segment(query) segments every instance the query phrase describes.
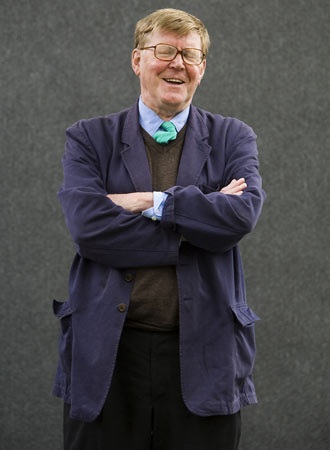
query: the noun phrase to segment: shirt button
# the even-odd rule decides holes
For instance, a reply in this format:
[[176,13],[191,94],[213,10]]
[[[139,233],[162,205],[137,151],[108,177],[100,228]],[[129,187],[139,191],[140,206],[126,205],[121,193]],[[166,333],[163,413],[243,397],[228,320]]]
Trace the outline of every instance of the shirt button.
[[133,274],[131,273],[126,273],[124,277],[125,281],[127,282],[131,282],[133,279]]
[[157,220],[156,216],[152,216],[152,220],[155,221]]
[[126,308],[126,304],[122,303],[120,303],[117,307],[118,311],[121,312],[125,312]]

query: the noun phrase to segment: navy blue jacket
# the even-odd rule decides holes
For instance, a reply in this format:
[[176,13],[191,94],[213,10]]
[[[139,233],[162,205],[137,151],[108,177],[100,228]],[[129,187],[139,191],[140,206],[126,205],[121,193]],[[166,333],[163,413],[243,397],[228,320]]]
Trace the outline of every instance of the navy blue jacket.
[[[198,415],[232,414],[243,406],[257,402],[252,376],[255,353],[254,323],[259,317],[247,306],[242,266],[237,243],[256,225],[265,195],[262,189],[258,168],[256,137],[251,128],[237,119],[221,117],[191,106],[183,150],[176,185],[168,190],[169,196],[165,204],[162,221],[155,222],[139,214],[133,214],[113,203],[105,194],[153,191],[145,148],[138,121],[138,109],[136,105],[126,110],[109,116],[79,121],[67,130],[66,150],[63,159],[64,181],[59,194],[67,225],[77,250],[71,269],[69,283],[69,299],[63,303],[54,301],[54,313],[61,320],[60,355],[53,393],[71,404],[71,416],[82,421],[93,421],[100,412],[110,386],[118,346],[129,303],[136,268],[144,266],[176,265],[179,294],[180,328],[180,355],[182,395],[188,409]],[[248,187],[241,196],[225,195],[218,191],[232,180],[245,177]],[[189,242],[179,242],[182,234]]]

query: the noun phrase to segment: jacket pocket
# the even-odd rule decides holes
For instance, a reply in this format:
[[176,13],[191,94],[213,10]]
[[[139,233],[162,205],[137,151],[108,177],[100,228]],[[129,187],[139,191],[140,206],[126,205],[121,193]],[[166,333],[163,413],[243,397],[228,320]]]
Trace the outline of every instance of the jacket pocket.
[[246,327],[251,327],[254,325],[255,321],[260,320],[260,319],[246,303],[241,303],[243,304],[231,305],[231,308],[237,321],[241,326]]
[[254,327],[254,323],[260,319],[246,303],[240,303],[242,304],[231,305],[231,311],[232,309],[235,325],[236,358],[236,378],[240,379],[244,381],[246,377],[251,376],[255,360],[256,353],[256,349]]
[[60,327],[59,346],[59,362],[67,376],[70,376],[71,371],[72,355],[72,310],[69,302],[58,302],[57,300],[53,300],[53,310],[54,314],[60,321],[61,329]]

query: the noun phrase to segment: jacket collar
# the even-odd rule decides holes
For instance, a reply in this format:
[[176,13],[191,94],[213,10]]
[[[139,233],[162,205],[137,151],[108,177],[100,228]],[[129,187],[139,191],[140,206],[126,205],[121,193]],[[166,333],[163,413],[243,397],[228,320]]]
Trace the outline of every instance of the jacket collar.
[[[211,148],[207,142],[208,135],[208,130],[197,109],[191,104],[190,112],[188,120],[186,133],[176,184],[180,186],[184,186],[197,184],[200,173],[209,155]],[[122,153],[123,161],[135,187],[136,191],[141,192],[152,192],[152,181],[144,143],[138,119],[138,103],[137,103],[129,109],[124,125],[122,135],[122,143],[125,144]]]

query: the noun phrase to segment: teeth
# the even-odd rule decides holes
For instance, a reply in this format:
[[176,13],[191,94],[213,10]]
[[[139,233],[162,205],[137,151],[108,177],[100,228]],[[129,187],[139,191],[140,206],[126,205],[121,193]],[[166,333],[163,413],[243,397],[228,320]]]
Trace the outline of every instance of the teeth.
[[166,78],[165,81],[169,82],[173,82],[178,84],[182,84],[184,82],[181,80],[169,78]]

